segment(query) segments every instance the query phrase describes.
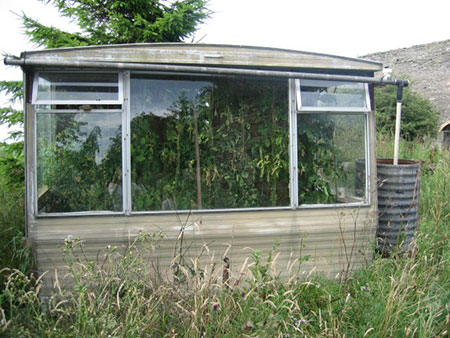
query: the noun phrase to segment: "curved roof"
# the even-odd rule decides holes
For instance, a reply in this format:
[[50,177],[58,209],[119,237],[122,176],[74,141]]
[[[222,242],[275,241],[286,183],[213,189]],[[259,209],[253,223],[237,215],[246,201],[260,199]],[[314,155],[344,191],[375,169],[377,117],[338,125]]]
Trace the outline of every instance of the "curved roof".
[[117,63],[142,63],[199,65],[255,67],[319,69],[346,70],[369,71],[374,72],[382,69],[382,64],[378,62],[362,59],[283,49],[259,47],[224,45],[180,43],[146,43],[140,44],[108,45],[53,49],[26,52],[22,53],[21,58],[28,60],[83,61],[99,61]]

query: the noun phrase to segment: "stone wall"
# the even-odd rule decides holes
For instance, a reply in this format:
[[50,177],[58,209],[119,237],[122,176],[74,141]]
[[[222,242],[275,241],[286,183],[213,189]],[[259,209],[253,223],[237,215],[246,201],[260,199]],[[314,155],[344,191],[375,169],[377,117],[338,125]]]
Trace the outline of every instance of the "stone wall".
[[364,58],[375,60],[383,63],[384,66],[389,65],[396,77],[406,75],[411,82],[412,89],[427,98],[431,100],[441,115],[440,124],[450,120],[450,40],[446,40],[422,45],[365,55]]

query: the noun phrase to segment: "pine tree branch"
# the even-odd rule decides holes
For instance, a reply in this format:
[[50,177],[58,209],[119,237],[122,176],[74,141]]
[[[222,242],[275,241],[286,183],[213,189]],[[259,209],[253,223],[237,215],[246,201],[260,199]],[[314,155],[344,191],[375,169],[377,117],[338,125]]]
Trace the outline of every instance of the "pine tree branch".
[[21,124],[24,122],[24,115],[22,110],[18,110],[14,109],[11,107],[7,107],[3,108],[0,108],[0,124],[7,124],[8,128],[9,128],[14,125]]
[[[87,0],[55,0],[50,2],[57,7],[62,15],[71,19],[79,25],[84,35],[63,32],[65,36],[62,42],[55,43],[55,38],[59,38],[60,31],[52,27],[38,26],[40,23],[29,21],[27,34],[31,36],[33,41],[43,46],[50,48],[72,45],[80,46],[89,44],[93,45],[150,42],[178,42],[193,34],[199,24],[209,17],[210,13],[206,8],[206,2],[202,0],[192,0],[168,2],[155,0],[111,1]],[[75,40],[76,44],[71,40]]]
[[74,46],[86,46],[92,44],[92,40],[77,33],[69,33],[61,30],[52,26],[48,27],[27,16],[24,13],[22,17],[25,29],[25,33],[29,36],[31,41],[39,45],[48,48],[56,48]]
[[4,92],[5,94],[6,95],[11,96],[9,100],[12,104],[18,100],[22,99],[23,95],[23,82],[21,81],[0,81],[0,92]]

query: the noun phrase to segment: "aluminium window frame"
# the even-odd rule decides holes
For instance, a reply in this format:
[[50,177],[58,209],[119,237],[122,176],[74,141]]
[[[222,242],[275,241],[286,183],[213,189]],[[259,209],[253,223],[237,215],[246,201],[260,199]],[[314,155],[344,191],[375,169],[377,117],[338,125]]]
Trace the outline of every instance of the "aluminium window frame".
[[[306,112],[310,113],[319,112],[323,113],[324,112],[336,112],[355,113],[370,112],[371,103],[370,98],[368,83],[361,83],[364,85],[365,97],[365,107],[319,107],[303,106],[301,98],[301,85],[302,79],[295,79],[296,97],[295,95],[296,101],[296,108],[298,112]],[[326,81],[329,82],[336,82],[343,83],[346,81]],[[358,82],[347,82],[350,83],[354,83],[358,84]],[[316,80],[319,81],[325,81],[325,80]]]
[[[98,113],[105,112],[122,112],[122,202],[123,206],[122,211],[85,211],[73,212],[39,213],[38,208],[37,183],[37,118],[37,114],[54,113],[80,113],[84,110],[68,109],[39,109],[39,105],[45,105],[41,103],[31,102],[31,112],[34,116],[33,125],[34,160],[32,174],[33,178],[30,182],[33,186],[30,197],[34,210],[31,216],[38,218],[114,215],[118,216],[164,214],[187,214],[259,211],[315,209],[328,208],[345,208],[371,206],[370,181],[370,135],[369,131],[370,96],[367,83],[365,83],[366,99],[366,108],[336,108],[316,107],[320,109],[311,109],[299,110],[298,102],[300,98],[300,79],[290,78],[286,79],[288,87],[288,106],[289,136],[289,183],[290,205],[286,206],[246,208],[234,208],[179,210],[133,211],[132,207],[131,184],[131,144],[130,140],[131,130],[130,101],[131,71],[115,71],[119,76],[119,96],[123,101],[108,103],[104,101],[97,101],[93,104],[121,104],[123,109],[93,109],[89,111]],[[299,188],[298,183],[298,154],[297,116],[301,113],[318,113],[321,112],[365,115],[365,137],[366,187],[364,201],[347,203],[321,204],[299,204],[298,197]],[[133,71],[132,74],[166,75],[170,74],[196,76],[205,76],[205,74],[190,74],[175,72],[155,72]],[[38,71],[34,74],[33,89],[37,87]],[[52,72],[69,73],[65,70],[57,71],[52,69]],[[88,70],[90,72],[103,72]],[[62,104],[69,105],[67,101]]]
[[[87,110],[70,108],[68,109],[49,109],[42,106],[53,105],[76,105],[89,104],[87,101],[74,101],[61,103],[57,100],[46,103],[37,102],[33,99],[37,97],[37,90],[40,71],[36,71],[32,79],[32,98],[30,108],[33,135],[31,136],[33,140],[32,159],[32,168],[26,168],[31,171],[30,179],[26,184],[34,186],[29,190],[30,196],[27,196],[28,201],[28,205],[32,206],[29,218],[64,217],[114,215],[123,215],[125,210],[119,211],[105,210],[65,212],[39,213],[38,202],[38,170],[37,127],[37,116],[41,114],[61,114],[65,113],[70,114],[95,113],[99,114],[104,113],[121,113],[122,123],[122,158],[124,152],[124,137],[126,130],[126,126],[124,126],[125,104],[125,98],[123,94],[124,78],[126,72],[112,70],[107,73],[114,73],[118,75],[118,96],[120,100],[109,101],[97,101],[90,103],[96,105],[121,105],[123,109],[95,109]],[[51,73],[85,73],[82,71],[52,70]],[[122,159],[122,175],[123,178],[126,166]],[[89,73],[106,73],[103,71],[96,71],[88,70]],[[124,204],[124,195],[122,192],[122,204]],[[122,178],[122,186],[123,188],[125,180]]]
[[[128,201],[129,200],[128,208],[130,208],[123,213],[127,215],[151,215],[174,214],[200,214],[212,213],[235,212],[262,211],[292,210],[292,200],[289,205],[283,206],[261,207],[229,208],[201,209],[160,210],[133,211],[132,207],[131,184],[131,175],[129,175],[128,180],[130,180],[123,185],[128,185],[129,189]],[[207,74],[197,73],[175,72],[151,71],[129,71],[124,79],[126,91],[123,93],[126,101],[128,121],[128,126],[131,127],[131,91],[131,75],[139,74],[150,75],[174,75],[182,77],[186,76],[204,78],[227,78],[232,79],[238,77],[248,78],[250,76],[246,76]],[[273,78],[286,81],[288,93],[288,99],[290,94],[290,79],[281,77],[273,77]],[[131,157],[130,144],[128,144],[128,168],[131,168]],[[291,108],[290,101],[287,113],[288,115]],[[131,134],[131,130],[127,131]]]
[[[371,197],[371,186],[370,182],[371,172],[371,161],[370,157],[371,151],[369,120],[369,115],[371,111],[371,103],[369,87],[368,83],[364,83],[365,97],[365,107],[302,107],[301,102],[301,79],[291,79],[290,82],[292,88],[290,92],[293,97],[291,104],[295,107],[291,111],[290,121],[292,121],[291,131],[291,139],[296,138],[292,143],[291,151],[292,153],[291,157],[294,162],[290,162],[291,172],[291,202],[296,209],[311,209],[328,207],[333,208],[370,206],[372,202]],[[362,201],[345,203],[315,204],[300,204],[298,199],[299,193],[298,170],[298,134],[297,129],[298,125],[297,118],[299,114],[316,114],[354,115],[360,115],[364,116],[365,150],[365,193]]]
[[32,104],[36,106],[41,105],[69,105],[67,104],[76,105],[85,105],[83,104],[92,105],[97,105],[101,104],[108,105],[118,105],[123,103],[123,79],[122,72],[114,71],[107,71],[109,72],[101,71],[88,71],[89,73],[94,74],[96,73],[101,74],[109,73],[118,75],[118,80],[117,85],[118,91],[116,100],[58,100],[38,99],[38,92],[40,73],[47,73],[82,74],[86,72],[80,71],[63,71],[51,70],[47,71],[43,71],[38,71],[34,73],[33,85],[32,90]]

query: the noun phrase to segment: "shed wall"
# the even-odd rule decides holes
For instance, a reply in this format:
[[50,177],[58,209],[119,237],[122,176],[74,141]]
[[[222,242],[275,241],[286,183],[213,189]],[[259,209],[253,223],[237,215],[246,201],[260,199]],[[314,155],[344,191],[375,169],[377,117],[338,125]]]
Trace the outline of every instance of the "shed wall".
[[[93,261],[101,260],[105,247],[109,245],[125,249],[128,244],[134,240],[140,231],[144,233],[163,233],[165,237],[158,245],[154,254],[154,262],[165,276],[170,274],[171,261],[175,258],[174,249],[183,224],[187,225],[184,234],[183,246],[187,249],[186,258],[191,259],[199,258],[200,264],[209,264],[212,260],[220,269],[225,254],[230,258],[232,269],[232,277],[237,278],[240,269],[245,260],[255,249],[267,254],[278,242],[276,266],[282,277],[287,278],[294,273],[307,274],[313,269],[326,275],[332,277],[347,270],[353,271],[372,258],[372,248],[376,227],[376,210],[368,207],[354,208],[299,210],[288,210],[178,215],[158,215],[114,216],[58,218],[39,218],[30,224],[29,236],[33,239],[39,272],[50,271],[43,277],[47,287],[54,284],[56,268],[61,281],[66,270],[61,247],[68,236],[84,240],[86,257]],[[310,256],[309,260],[300,267],[293,261],[306,256]]]

